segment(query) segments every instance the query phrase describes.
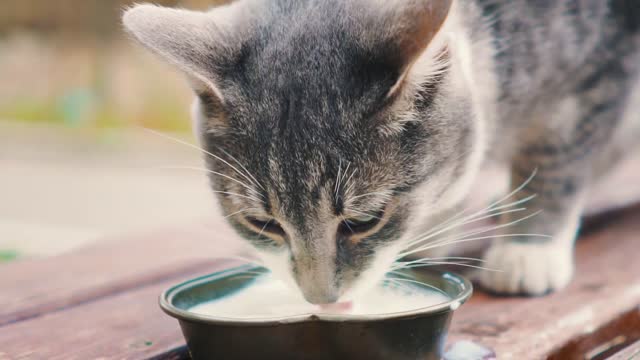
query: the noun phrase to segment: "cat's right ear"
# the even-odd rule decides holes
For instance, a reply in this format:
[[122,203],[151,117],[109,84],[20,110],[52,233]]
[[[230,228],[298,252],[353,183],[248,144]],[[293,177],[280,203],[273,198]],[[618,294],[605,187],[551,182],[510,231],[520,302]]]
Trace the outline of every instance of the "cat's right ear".
[[224,102],[223,96],[216,85],[217,79],[217,67],[225,55],[230,54],[233,41],[229,21],[231,8],[216,10],[212,12],[202,12],[168,8],[146,4],[134,6],[125,12],[123,18],[124,28],[139,42],[158,56],[171,63],[187,74],[196,92],[202,95],[205,92],[215,97],[217,101]]

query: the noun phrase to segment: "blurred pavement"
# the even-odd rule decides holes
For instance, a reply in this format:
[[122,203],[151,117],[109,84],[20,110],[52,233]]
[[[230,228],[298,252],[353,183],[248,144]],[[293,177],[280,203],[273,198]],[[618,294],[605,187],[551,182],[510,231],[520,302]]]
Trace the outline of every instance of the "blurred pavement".
[[213,198],[207,187],[205,174],[198,171],[158,169],[167,166],[201,166],[199,151],[143,131],[120,130],[110,133],[104,130],[91,132],[44,125],[37,126],[6,122],[0,122],[0,251],[17,252],[19,257],[43,256],[61,253],[111,235],[158,227],[168,224],[199,222],[214,217],[217,210]]

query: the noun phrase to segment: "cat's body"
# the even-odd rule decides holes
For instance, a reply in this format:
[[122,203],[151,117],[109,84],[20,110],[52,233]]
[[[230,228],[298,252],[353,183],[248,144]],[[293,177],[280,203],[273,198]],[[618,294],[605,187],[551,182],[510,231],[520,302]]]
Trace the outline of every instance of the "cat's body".
[[521,186],[510,201],[526,200],[527,210],[503,213],[504,232],[487,252],[487,266],[505,271],[483,273],[482,284],[499,292],[539,294],[565,286],[572,276],[573,242],[582,210],[582,200],[590,185],[629,145],[640,126],[640,117],[629,99],[640,95],[640,6],[632,0],[564,0],[560,1],[436,0],[244,0],[206,14],[141,5],[125,15],[125,25],[146,46],[181,67],[192,79],[199,98],[193,110],[199,137],[207,153],[213,185],[232,224],[259,249],[274,271],[298,286],[310,302],[333,302],[353,295],[361,287],[373,285],[396,259],[434,238],[422,236],[463,201],[482,166],[493,161],[511,167],[513,189]]
[[[599,101],[617,104],[606,108],[617,108],[621,113],[634,84],[639,83],[640,55],[640,6],[629,1],[498,1],[480,0],[471,2],[487,15],[482,19],[489,19],[489,36],[495,51],[492,58],[498,85],[496,104],[496,120],[501,132],[495,132],[490,148],[490,157],[506,160],[514,148],[521,147],[522,133],[533,128],[568,126],[568,119],[562,120],[562,125],[552,124],[553,107],[558,105],[568,97],[580,98],[588,92],[609,82],[606,94],[594,94],[590,98],[591,105]],[[471,30],[479,40],[486,36],[486,23],[473,23]],[[616,117],[616,123],[622,117]]]
[[[640,90],[640,5],[631,1],[480,1],[473,2],[492,19],[489,33],[496,52],[492,58],[498,85],[494,106],[495,116],[486,116],[489,123],[487,161],[495,160],[511,168],[512,187],[519,186],[536,171],[535,177],[515,197],[520,199],[533,194],[537,196],[526,205],[531,213],[541,210],[535,217],[509,228],[508,233],[529,233],[553,235],[552,239],[524,237],[496,241],[486,256],[487,264],[504,272],[485,272],[482,279],[485,285],[499,292],[538,294],[563,287],[571,276],[573,243],[586,194],[591,186],[615,164],[615,160],[640,143],[640,105],[637,101]],[[475,23],[472,34],[481,34],[485,25]],[[504,222],[514,221],[523,214],[505,217]]]

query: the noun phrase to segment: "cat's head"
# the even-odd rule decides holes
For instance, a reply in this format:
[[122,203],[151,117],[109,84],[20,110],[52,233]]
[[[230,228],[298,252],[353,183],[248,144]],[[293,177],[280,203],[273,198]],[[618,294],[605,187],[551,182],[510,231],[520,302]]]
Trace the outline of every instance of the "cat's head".
[[273,271],[299,287],[308,301],[315,303],[331,303],[379,280],[420,223],[460,197],[468,181],[477,132],[469,101],[451,58],[451,50],[441,30],[451,8],[451,0],[410,0],[394,1],[372,0],[244,0],[205,13],[141,5],[127,11],[123,23],[142,44],[186,72],[198,96],[193,110],[199,142],[208,153],[205,160],[211,172],[211,184],[231,225],[258,249]]

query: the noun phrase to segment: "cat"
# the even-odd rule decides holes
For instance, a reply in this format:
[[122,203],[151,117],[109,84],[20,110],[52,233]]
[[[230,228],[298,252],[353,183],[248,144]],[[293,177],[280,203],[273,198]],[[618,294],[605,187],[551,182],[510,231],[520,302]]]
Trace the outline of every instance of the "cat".
[[345,300],[376,284],[401,256],[439,248],[436,234],[450,234],[447,227],[435,219],[478,219],[458,210],[469,194],[487,189],[473,187],[481,168],[494,163],[508,167],[512,191],[507,202],[498,203],[479,215],[500,215],[499,232],[485,255],[485,267],[502,270],[481,272],[481,286],[502,294],[542,295],[566,287],[574,273],[573,246],[588,190],[628,150],[640,132],[639,110],[629,99],[640,92],[640,7],[635,0],[242,0],[203,12],[141,4],[127,10],[123,19],[126,29],[143,45],[184,72],[197,95],[193,108],[194,126],[211,173],[211,185],[230,224],[259,251],[264,262],[277,275],[300,290],[308,302],[321,305]]

